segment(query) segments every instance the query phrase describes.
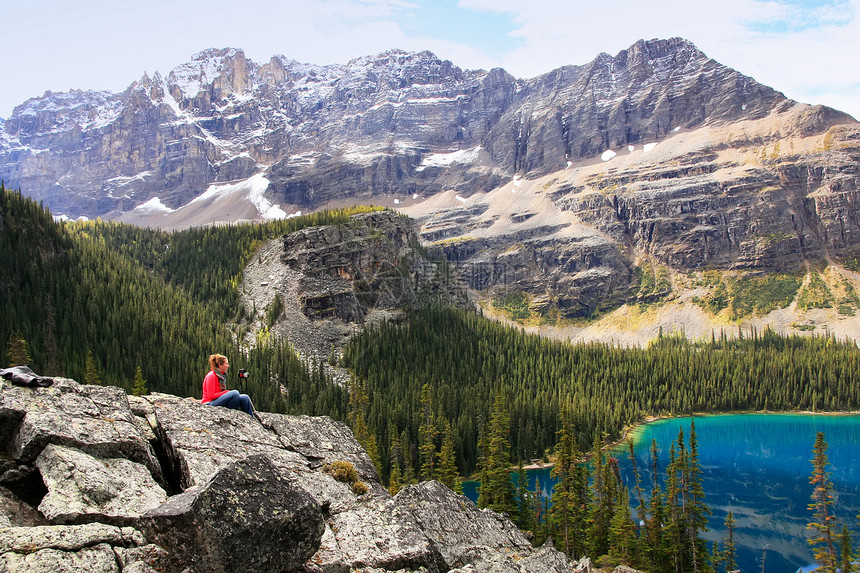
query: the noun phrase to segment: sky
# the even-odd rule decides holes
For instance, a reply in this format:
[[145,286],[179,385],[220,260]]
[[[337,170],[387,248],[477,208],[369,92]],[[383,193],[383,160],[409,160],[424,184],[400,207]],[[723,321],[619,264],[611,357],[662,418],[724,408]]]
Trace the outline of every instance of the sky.
[[641,39],[684,37],[695,43],[705,54],[801,102],[827,105],[860,117],[860,0],[718,0],[705,3],[698,0],[273,0],[75,0],[0,0],[0,79],[0,117],[9,117],[14,107],[49,90],[57,92],[79,89],[121,91],[146,72],[164,74],[206,48],[242,48],[249,59],[265,64],[276,53],[303,62],[318,64],[347,63],[350,59],[395,48],[411,51],[429,50],[465,69],[503,67],[518,78],[531,78],[566,64],[584,65],[602,52],[614,55]]

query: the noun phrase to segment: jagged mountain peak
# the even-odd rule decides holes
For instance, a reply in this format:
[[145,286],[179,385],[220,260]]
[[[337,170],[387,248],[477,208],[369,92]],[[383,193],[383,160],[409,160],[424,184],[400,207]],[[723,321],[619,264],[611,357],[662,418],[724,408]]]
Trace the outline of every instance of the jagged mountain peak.
[[376,54],[363,56],[351,60],[346,64],[346,68],[399,68],[405,66],[410,66],[426,64],[437,65],[443,62],[432,52],[427,50],[421,51],[407,51],[400,49],[391,49]]
[[198,52],[192,55],[192,61],[206,61],[228,59],[237,57],[244,57],[244,50],[237,48],[224,47],[226,48],[209,48]]
[[357,58],[350,61],[343,69],[344,80],[366,80],[376,83],[379,89],[403,89],[414,85],[433,84],[461,81],[464,76],[463,71],[448,60],[442,60],[430,51],[410,52],[398,49],[393,49],[374,55]]
[[192,60],[176,67],[168,74],[167,80],[171,88],[171,93],[177,100],[194,98],[202,91],[215,90],[220,96],[224,93],[244,93],[252,87],[252,76],[258,66],[254,62],[246,58],[243,50],[231,48],[216,49],[212,48],[193,54]]

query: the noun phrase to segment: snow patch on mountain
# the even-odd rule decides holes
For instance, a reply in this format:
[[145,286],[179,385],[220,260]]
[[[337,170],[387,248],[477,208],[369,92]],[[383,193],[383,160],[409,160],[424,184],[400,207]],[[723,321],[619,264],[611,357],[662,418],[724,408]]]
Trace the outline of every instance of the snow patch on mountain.
[[288,216],[286,212],[281,209],[279,205],[274,205],[265,198],[264,194],[270,183],[268,179],[262,174],[256,174],[247,181],[250,187],[248,195],[249,200],[253,203],[263,218],[269,220],[282,219]]
[[264,194],[270,182],[261,172],[245,180],[229,184],[214,184],[209,186],[205,192],[190,201],[185,207],[204,202],[215,203],[231,198],[245,198],[252,203],[263,218],[269,220],[286,218],[288,214],[278,205],[274,205],[265,198]]
[[154,197],[142,204],[135,207],[134,211],[144,215],[160,213],[171,213],[175,211],[164,205],[158,197]]
[[416,171],[421,171],[429,167],[448,167],[454,164],[463,164],[474,163],[478,158],[482,147],[478,146],[473,148],[446,153],[431,153],[424,157],[420,166],[416,168]]

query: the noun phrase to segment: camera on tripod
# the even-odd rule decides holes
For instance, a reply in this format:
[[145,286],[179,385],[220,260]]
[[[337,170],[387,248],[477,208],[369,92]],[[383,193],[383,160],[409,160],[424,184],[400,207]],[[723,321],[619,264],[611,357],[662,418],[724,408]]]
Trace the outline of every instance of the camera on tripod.
[[238,378],[241,380],[246,380],[249,378],[249,374],[246,369],[239,369],[238,374]]

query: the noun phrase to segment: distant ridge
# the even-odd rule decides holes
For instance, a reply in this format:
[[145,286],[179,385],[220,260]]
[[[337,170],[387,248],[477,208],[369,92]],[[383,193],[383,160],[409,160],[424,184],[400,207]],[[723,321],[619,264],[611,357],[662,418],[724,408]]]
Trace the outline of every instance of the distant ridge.
[[[445,189],[490,190],[516,174],[541,174],[564,168],[568,161],[598,156],[607,149],[664,137],[674,129],[761,117],[792,104],[782,94],[710,59],[687,40],[641,40],[614,56],[600,54],[589,64],[563,67],[529,80],[518,80],[503,70],[464,70],[432,53],[391,50],[338,65],[317,66],[275,56],[262,65],[247,59],[241,49],[207,49],[167,73],[145,74],[121,93],[90,91],[49,92],[20,104],[3,124],[0,139],[0,178],[49,205],[59,215],[115,218],[156,197],[168,208],[177,209],[216,184],[236,183],[263,173],[268,181],[267,198],[286,212],[356,196],[432,194]],[[466,150],[475,151],[469,159],[436,166],[432,156]],[[263,215],[243,208],[231,213],[232,220]]]

